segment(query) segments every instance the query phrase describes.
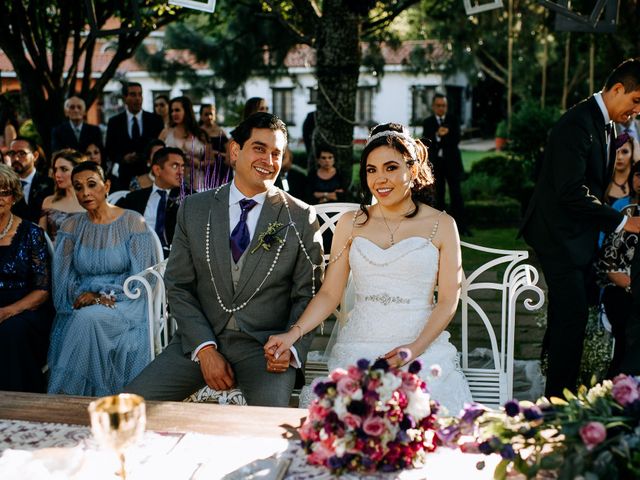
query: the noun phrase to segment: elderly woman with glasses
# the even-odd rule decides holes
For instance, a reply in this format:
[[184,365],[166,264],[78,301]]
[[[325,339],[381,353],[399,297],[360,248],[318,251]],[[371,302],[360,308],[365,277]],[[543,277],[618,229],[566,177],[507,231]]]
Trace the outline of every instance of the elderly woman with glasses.
[[0,164],[0,366],[0,390],[42,392],[46,391],[46,384],[42,369],[46,363],[49,335],[53,313],[50,300],[51,281],[50,266],[50,259],[44,234],[38,226],[17,216],[11,212],[12,206],[21,199],[23,194],[19,177],[10,167]]
[[51,337],[51,344],[48,358],[50,370],[49,392],[91,396],[102,396],[116,393],[137,376],[150,360],[150,347],[148,339],[148,324],[144,297],[132,301],[124,294],[123,283],[129,277],[160,261],[154,247],[153,237],[142,216],[136,212],[115,206],[107,201],[110,185],[101,167],[93,162],[83,162],[74,167],[71,176],[72,185],[80,205],[87,211],[67,218],[58,230],[53,275],[53,299],[57,311]]

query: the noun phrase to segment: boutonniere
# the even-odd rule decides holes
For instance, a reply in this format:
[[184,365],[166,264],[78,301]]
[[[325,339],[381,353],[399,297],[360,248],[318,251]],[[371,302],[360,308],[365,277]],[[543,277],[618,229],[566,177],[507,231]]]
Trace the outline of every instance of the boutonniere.
[[272,246],[277,243],[282,245],[285,241],[277,235],[278,233],[286,227],[290,227],[291,223],[284,225],[278,222],[271,222],[265,231],[259,234],[258,238],[258,242],[254,248],[250,252],[251,254],[255,253],[261,246],[265,251],[269,251]]

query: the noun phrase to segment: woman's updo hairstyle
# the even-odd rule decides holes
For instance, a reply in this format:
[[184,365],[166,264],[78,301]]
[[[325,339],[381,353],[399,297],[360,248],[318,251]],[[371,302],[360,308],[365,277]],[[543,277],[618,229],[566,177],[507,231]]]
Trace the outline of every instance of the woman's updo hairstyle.
[[102,167],[96,163],[92,161],[85,161],[80,163],[73,168],[71,176],[72,180],[79,173],[85,171],[90,171],[98,174],[101,179],[103,183],[106,182],[106,177],[104,171]]
[[382,146],[390,147],[400,153],[404,158],[407,166],[415,172],[415,176],[412,181],[411,196],[416,208],[405,217],[409,218],[415,216],[418,211],[420,203],[432,205],[433,201],[433,190],[434,178],[431,164],[428,159],[428,149],[421,141],[412,138],[407,128],[397,123],[387,123],[375,126],[372,130],[361,155],[359,176],[361,188],[361,209],[368,218],[366,203],[372,195],[367,183],[366,165],[369,154],[375,149]]

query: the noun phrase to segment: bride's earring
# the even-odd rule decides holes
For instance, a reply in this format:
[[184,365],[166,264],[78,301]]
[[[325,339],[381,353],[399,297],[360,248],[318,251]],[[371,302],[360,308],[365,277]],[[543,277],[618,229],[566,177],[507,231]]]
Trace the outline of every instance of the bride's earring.
[[413,189],[415,185],[414,182],[414,180],[411,180],[409,184],[410,189]]

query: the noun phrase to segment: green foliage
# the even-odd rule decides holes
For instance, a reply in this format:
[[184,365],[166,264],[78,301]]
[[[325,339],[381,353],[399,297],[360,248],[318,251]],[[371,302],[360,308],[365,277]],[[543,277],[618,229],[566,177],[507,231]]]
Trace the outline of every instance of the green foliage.
[[539,103],[529,101],[520,103],[511,120],[511,124],[510,141],[507,146],[508,151],[520,158],[525,162],[526,173],[530,172],[534,165],[543,155],[548,133],[560,116],[560,111],[556,108],[544,108],[540,107]]
[[495,136],[497,138],[509,138],[508,126],[506,121],[505,120],[501,120],[497,125],[496,127]]
[[487,200],[496,198],[499,194],[502,184],[501,180],[484,172],[480,172],[473,175],[468,176],[466,180],[461,184],[462,195],[464,199],[467,199],[467,202],[471,200]]
[[[511,158],[505,155],[499,154],[486,156],[472,165],[468,181],[478,174],[484,174],[489,177],[498,181],[500,185],[495,194],[516,199],[522,202],[528,197],[527,193],[530,186],[530,181],[527,181],[528,176],[526,176],[523,162],[515,158]],[[473,199],[473,197],[465,197]]]
[[465,202],[465,212],[470,221],[472,227],[488,228],[491,227],[504,227],[515,226],[520,223],[521,204],[513,198],[503,197],[499,197],[494,199],[472,200]]

